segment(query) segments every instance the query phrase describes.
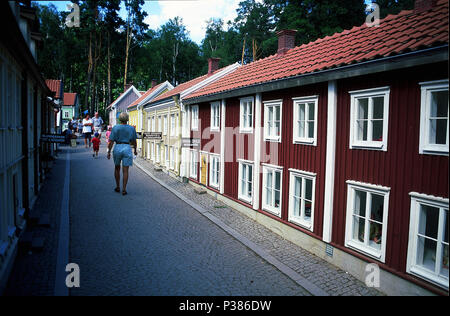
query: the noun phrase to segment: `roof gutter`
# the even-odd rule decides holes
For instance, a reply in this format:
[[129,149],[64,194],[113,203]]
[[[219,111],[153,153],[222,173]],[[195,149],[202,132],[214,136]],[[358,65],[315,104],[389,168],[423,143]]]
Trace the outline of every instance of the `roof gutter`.
[[323,70],[293,77],[285,78],[268,82],[221,92],[192,98],[184,99],[186,105],[216,100],[224,98],[238,97],[258,93],[284,89],[335,80],[336,80],[377,73],[406,68],[439,62],[448,61],[448,44],[444,45],[407,53],[399,55],[391,56],[336,68]]

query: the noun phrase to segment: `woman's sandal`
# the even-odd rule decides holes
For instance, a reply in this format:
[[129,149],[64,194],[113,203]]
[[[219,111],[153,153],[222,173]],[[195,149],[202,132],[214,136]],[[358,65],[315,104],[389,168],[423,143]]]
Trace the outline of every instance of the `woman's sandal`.
[[114,191],[119,193],[120,192],[120,188],[115,188]]
[[122,195],[127,195],[127,191],[123,190],[125,191],[122,191]]

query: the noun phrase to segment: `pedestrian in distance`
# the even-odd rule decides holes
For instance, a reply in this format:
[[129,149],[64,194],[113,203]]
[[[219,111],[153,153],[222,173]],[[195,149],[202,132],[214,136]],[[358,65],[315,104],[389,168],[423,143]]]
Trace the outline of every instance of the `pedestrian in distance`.
[[83,134],[84,136],[85,148],[88,148],[88,140],[89,142],[89,147],[91,147],[91,137],[93,130],[93,122],[88,113],[86,116],[82,123],[83,125]]
[[93,125],[93,129],[94,134],[95,132],[99,133],[101,139],[102,130],[102,126],[104,122],[103,121],[101,117],[100,117],[98,112],[95,112],[95,114],[93,118],[92,117]]
[[111,132],[112,128],[113,127],[109,125],[107,129],[107,131],[105,135],[107,143],[107,144],[109,143],[109,139]]
[[82,119],[83,118],[79,117],[78,124],[78,132],[80,137],[83,136],[83,126]]
[[94,135],[94,138],[92,139],[93,149],[93,156],[94,158],[98,158],[99,149],[101,142],[101,140],[99,136],[99,133],[96,132]]
[[134,147],[134,155],[137,155],[137,134],[135,128],[127,124],[129,119],[128,113],[122,112],[119,116],[119,124],[113,127],[109,139],[107,157],[109,160],[111,156],[111,151],[114,145],[113,155],[113,159],[115,167],[114,174],[116,183],[115,192],[120,192],[120,168],[122,163],[123,182],[122,195],[126,195],[127,193],[126,189],[129,175],[129,168],[133,163],[133,157],[131,145]]

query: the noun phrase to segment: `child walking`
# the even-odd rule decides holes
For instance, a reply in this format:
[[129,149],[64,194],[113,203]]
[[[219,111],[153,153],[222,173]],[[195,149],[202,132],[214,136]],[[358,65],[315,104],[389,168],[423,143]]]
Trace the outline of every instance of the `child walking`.
[[109,142],[109,138],[112,130],[112,126],[109,125],[106,133],[106,140],[108,144]]
[[99,133],[97,131],[94,135],[94,138],[92,140],[93,148],[94,154],[93,152],[93,157],[98,158],[99,147],[101,143],[101,141],[99,137]]

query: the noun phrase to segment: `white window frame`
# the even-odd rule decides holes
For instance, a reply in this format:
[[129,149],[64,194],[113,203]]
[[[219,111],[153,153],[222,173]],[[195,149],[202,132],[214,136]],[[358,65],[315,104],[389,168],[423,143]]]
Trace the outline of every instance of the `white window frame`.
[[199,115],[199,107],[198,105],[195,105],[191,106],[191,130],[196,131],[198,131],[199,127],[198,121]]
[[168,131],[168,116],[167,114],[163,116],[163,135],[167,135]]
[[426,238],[429,239],[435,240],[437,244],[436,255],[436,263],[441,262],[442,258],[442,244],[449,244],[443,241],[445,227],[444,214],[446,211],[448,218],[449,198],[443,198],[412,192],[410,193],[411,199],[409,235],[407,262],[406,272],[431,282],[448,290],[449,283],[449,279],[439,274],[438,269],[438,264],[436,264],[435,273],[416,264],[417,260],[418,237],[420,211],[421,205],[425,205],[440,209],[439,210],[439,223],[437,240],[427,236]]
[[197,150],[190,150],[190,163],[189,174],[190,178],[197,179],[198,177],[198,168],[199,154]]
[[[354,91],[349,91],[351,99],[350,114],[350,142],[349,140],[350,149],[363,149],[387,151],[388,130],[389,122],[389,111],[390,87],[382,87],[370,89]],[[357,140],[357,130],[358,126],[357,121],[357,99],[369,98],[368,107],[368,114],[367,139],[371,139],[372,134],[373,114],[373,97],[384,97],[383,112],[383,132],[382,141],[363,141]]]
[[160,164],[161,158],[161,152],[160,143],[155,143],[156,149],[156,163]]
[[158,117],[158,132],[162,132],[163,131],[162,124],[162,117],[160,114]]
[[[386,248],[387,232],[388,220],[389,202],[390,188],[382,186],[358,182],[356,181],[349,180],[345,182],[348,184],[347,193],[346,225],[345,240],[345,246],[353,249],[384,263],[385,261]],[[368,245],[370,237],[370,229],[369,225],[370,221],[375,222],[368,217],[371,213],[370,204],[371,204],[372,194],[382,195],[384,198],[383,205],[382,232],[381,244],[380,251]],[[363,191],[367,194],[366,203],[366,210],[364,220],[364,241],[354,240],[353,237],[353,209],[355,194],[355,190]]]
[[171,123],[170,132],[170,136],[174,137],[175,135],[176,137],[176,123],[175,114],[171,114],[170,117],[171,122],[170,125]]
[[[289,186],[289,202],[288,221],[298,225],[311,231],[313,231],[314,223],[315,197],[316,174],[314,173],[293,169],[289,169],[290,173]],[[311,206],[311,210],[310,221],[305,221],[303,215],[305,207],[305,190],[306,186],[305,184],[306,180],[312,181]],[[300,201],[300,216],[294,216],[294,199],[296,198],[295,193],[295,184],[297,178],[300,178],[302,182],[301,189],[301,196],[297,197]]]
[[[271,101],[267,101],[263,102],[264,104],[264,141],[275,142],[281,142],[282,132],[282,100],[273,100]],[[280,133],[279,135],[269,134],[269,115],[268,115],[270,106],[271,107],[279,107],[280,115],[280,119],[279,123]],[[275,125],[275,119],[273,124]],[[273,130],[275,130],[274,127]]]
[[[252,204],[253,202],[253,196],[254,186],[253,182],[254,168],[254,164],[252,161],[242,160],[238,160],[239,162],[239,167],[238,190],[238,199],[239,199],[247,203]],[[243,188],[242,182],[245,182],[245,193],[242,192],[244,187]],[[248,184],[251,184],[251,191],[249,192],[248,188]],[[250,166],[252,171],[250,175],[249,169]],[[245,170],[245,180],[244,177],[244,168]],[[243,167],[246,166],[246,168]]]
[[165,166],[168,170],[170,162],[169,151],[169,147],[168,145],[164,145],[165,162]]
[[[262,191],[262,209],[267,211],[281,218],[282,202],[283,177],[283,167],[276,166],[265,164],[263,164],[263,181],[262,186],[263,184]],[[272,173],[272,202],[275,200],[275,193],[276,189],[273,188],[275,181],[275,174],[276,172],[280,173],[280,189],[279,187],[280,195],[280,202],[278,207],[273,206],[266,203],[266,196],[267,194],[266,189],[267,177],[268,173]]]
[[155,142],[152,142],[151,145],[151,161],[154,162],[155,162],[156,152],[155,153],[156,149]]
[[[315,95],[316,96],[300,97],[293,98],[293,133],[293,144],[301,144],[317,146],[317,127],[318,123],[317,119],[318,113],[318,100],[319,96]],[[299,115],[299,104],[305,104],[305,136],[309,130],[309,126],[310,122],[309,117],[309,104],[314,102],[314,118],[313,122],[314,124],[313,137],[301,137],[298,135],[300,118]]]
[[246,97],[240,99],[240,133],[253,133],[253,129],[254,109],[254,97]]
[[[220,155],[214,154],[209,154],[209,186],[210,186],[214,188],[219,189],[220,183]],[[219,168],[216,170],[214,169]]]
[[211,118],[210,129],[212,131],[220,131],[220,102],[218,101],[214,102],[213,101],[210,105],[210,114]]
[[170,162],[168,163],[170,163],[169,168],[172,170],[174,170],[175,166],[175,150],[174,146],[170,146],[169,151],[169,158]]
[[449,91],[449,83],[448,79],[445,80],[441,80],[426,82],[422,82],[418,84],[421,86],[421,95],[420,118],[420,128],[419,151],[420,154],[424,154],[447,155],[448,157],[449,151],[449,108],[447,111],[447,129],[446,144],[429,144],[429,134],[430,126],[429,122],[430,112],[430,107],[431,93],[441,91]]
[[151,119],[151,125],[152,123],[151,127],[151,131],[153,132],[156,132],[156,128],[155,123],[156,119],[155,121],[155,117],[154,115]]

